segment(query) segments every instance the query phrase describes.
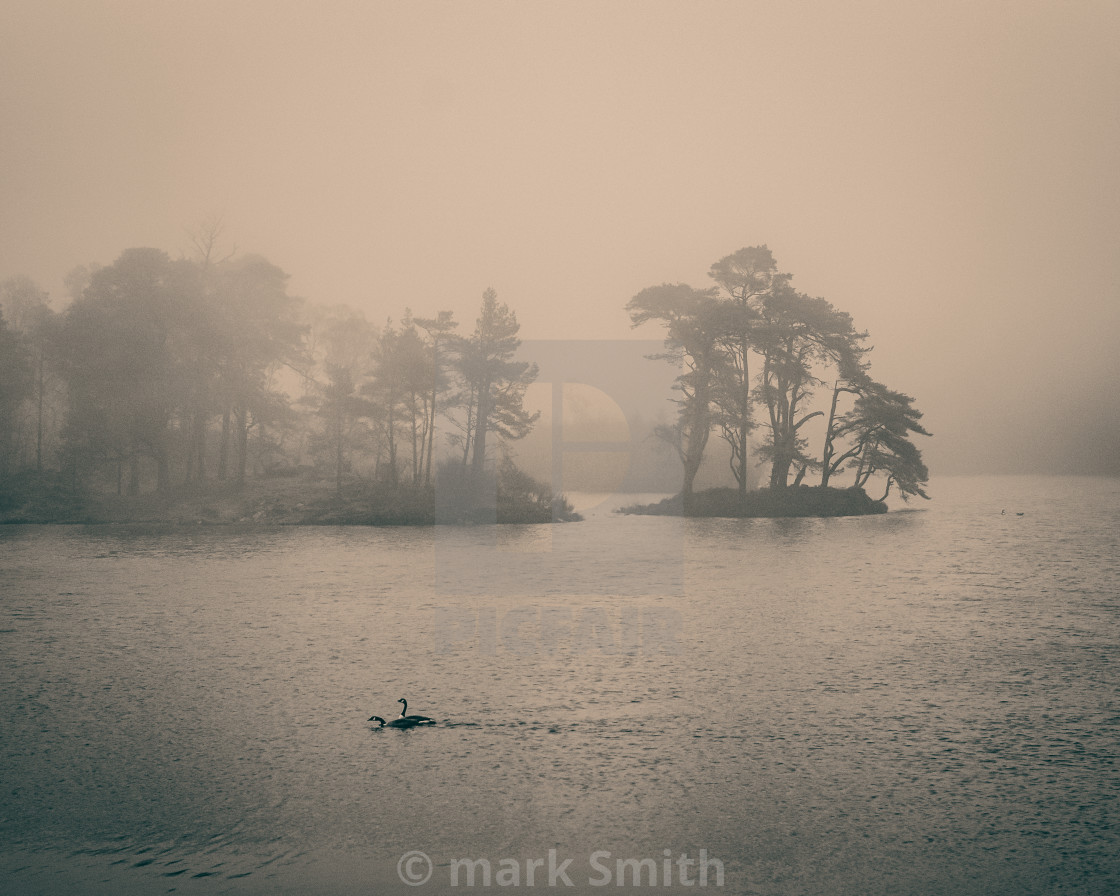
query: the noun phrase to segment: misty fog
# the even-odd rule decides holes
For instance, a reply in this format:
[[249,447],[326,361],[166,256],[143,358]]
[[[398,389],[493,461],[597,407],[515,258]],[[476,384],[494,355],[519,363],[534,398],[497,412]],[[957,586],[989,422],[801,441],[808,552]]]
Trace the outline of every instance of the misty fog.
[[872,335],[883,380],[915,397],[935,438],[925,448],[932,472],[1119,472],[1120,255],[1115,250],[1120,217],[1118,10],[1102,4],[785,6],[756,4],[326,4],[90,4],[7,2],[1,11],[5,137],[0,149],[0,278],[25,275],[47,291],[56,311],[67,304],[66,276],[78,265],[109,265],[127,248],[149,246],[188,257],[199,222],[221,216],[228,251],[260,254],[290,275],[290,292],[326,306],[351,305],[377,324],[403,309],[449,309],[470,321],[482,290],[491,286],[518,312],[524,339],[635,339],[623,307],[641,288],[660,282],[702,283],[710,262],[745,245],[768,244],[800,290],[845,308]]

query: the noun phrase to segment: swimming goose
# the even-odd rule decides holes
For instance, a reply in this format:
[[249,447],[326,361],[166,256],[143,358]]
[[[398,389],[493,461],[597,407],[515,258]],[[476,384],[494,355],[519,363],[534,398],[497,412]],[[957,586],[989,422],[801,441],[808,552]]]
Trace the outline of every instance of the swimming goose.
[[428,717],[417,715],[407,715],[407,700],[399,697],[398,702],[402,704],[402,709],[398,720],[407,720],[415,724],[434,724],[435,720]]
[[383,718],[375,715],[366,721],[376,721],[380,723],[379,728],[388,727],[398,729],[409,729],[416,726],[420,723],[406,719],[399,718],[387,723]]

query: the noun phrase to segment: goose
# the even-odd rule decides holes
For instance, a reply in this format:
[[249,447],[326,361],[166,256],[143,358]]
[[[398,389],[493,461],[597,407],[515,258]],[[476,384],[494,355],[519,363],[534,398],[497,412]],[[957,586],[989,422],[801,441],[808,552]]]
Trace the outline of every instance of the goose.
[[428,717],[417,715],[407,715],[407,700],[399,697],[398,702],[402,704],[402,708],[401,713],[397,721],[405,720],[415,724],[434,724],[435,720]]
[[380,723],[379,729],[387,727],[398,729],[409,729],[421,723],[412,721],[408,719],[400,718],[395,719],[387,723],[382,717],[376,715],[367,720],[371,722],[375,721]]

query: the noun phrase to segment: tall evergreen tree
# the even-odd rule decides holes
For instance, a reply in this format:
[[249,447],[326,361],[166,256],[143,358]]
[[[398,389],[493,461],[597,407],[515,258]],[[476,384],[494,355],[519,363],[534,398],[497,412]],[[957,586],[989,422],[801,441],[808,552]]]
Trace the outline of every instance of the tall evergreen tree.
[[525,390],[536,380],[539,370],[536,364],[513,360],[521,342],[518,336],[520,327],[515,314],[506,304],[498,302],[494,289],[486,289],[475,329],[471,336],[458,339],[456,365],[462,387],[459,402],[467,414],[462,440],[464,465],[477,474],[483,470],[487,457],[489,435],[494,434],[506,440],[517,440],[527,435],[539,417],[539,412],[530,414],[524,407]]

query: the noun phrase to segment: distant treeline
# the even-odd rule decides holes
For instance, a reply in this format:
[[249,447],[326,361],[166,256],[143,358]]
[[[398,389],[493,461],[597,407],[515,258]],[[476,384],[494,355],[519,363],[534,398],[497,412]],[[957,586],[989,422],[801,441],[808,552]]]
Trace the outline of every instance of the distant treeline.
[[[760,246],[739,250],[712,265],[709,274],[716,285],[702,290],[683,284],[666,284],[641,290],[626,306],[635,327],[653,321],[665,329],[665,352],[659,357],[683,368],[675,386],[679,411],[675,425],[662,427],[660,434],[676,448],[684,468],[683,497],[687,505],[712,432],[718,432],[730,449],[730,470],[744,499],[753,464],[752,451],[769,466],[769,488],[775,490],[803,484],[810,473],[819,474],[819,485],[828,487],[842,470],[854,472],[852,486],[863,488],[875,474],[885,481],[883,501],[894,486],[904,499],[925,494],[928,471],[910,434],[928,435],[910,396],[891,390],[869,376],[867,333],[856,330],[850,316],[823,300],[795,291],[789,274],[779,272],[769,248]],[[810,451],[805,425],[816,418],[826,418],[819,455]],[[830,395],[823,408],[811,407],[815,389],[831,381]],[[756,448],[750,438],[757,427],[764,433]],[[841,411],[841,396],[847,396],[849,407]]]
[[[473,333],[460,336],[450,311],[424,319],[407,312],[377,328],[354,309],[317,307],[288,295],[286,273],[254,254],[215,260],[211,239],[195,259],[175,260],[157,249],[128,249],[111,266],[76,271],[70,278],[72,301],[63,313],[52,312],[45,293],[24,276],[0,283],[0,485],[51,475],[75,486],[130,495],[216,481],[238,485],[248,478],[316,472],[333,477],[339,489],[350,474],[391,484],[429,486],[441,451],[464,469],[479,471],[495,455],[495,442],[523,437],[537,418],[523,407],[524,392],[537,375],[536,365],[513,359],[520,343],[516,315],[487,289]],[[437,419],[451,431],[445,445],[435,443]]]
[[[218,225],[197,234],[195,258],[174,259],[158,249],[128,249],[111,266],[78,268],[66,280],[72,302],[62,311],[52,310],[45,292],[25,276],[0,282],[0,498],[35,486],[124,495],[197,488],[215,482],[238,486],[248,478],[305,474],[332,479],[339,493],[350,479],[430,489],[436,463],[475,473],[495,469],[496,448],[527,436],[538,417],[524,408],[525,391],[538,375],[536,364],[514,358],[520,345],[517,315],[487,289],[472,333],[462,335],[450,311],[420,318],[408,310],[378,327],[353,308],[319,306],[288,295],[286,273],[260,255],[218,256]],[[635,326],[651,321],[665,327],[665,359],[679,366],[676,423],[658,426],[658,435],[679,453],[687,501],[714,431],[725,440],[739,493],[744,495],[759,460],[768,464],[771,490],[801,484],[813,473],[825,487],[843,470],[855,474],[848,484],[863,487],[875,475],[903,496],[921,495],[928,473],[909,435],[926,434],[912,399],[871,379],[864,339],[847,314],[794,290],[765,246],[742,250],[712,265],[713,288],[697,289],[681,284],[645,288],[626,305]],[[811,453],[802,427],[813,418],[827,418],[819,454]],[[827,380],[832,386],[823,408],[810,409],[810,399]]]

